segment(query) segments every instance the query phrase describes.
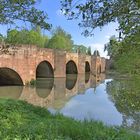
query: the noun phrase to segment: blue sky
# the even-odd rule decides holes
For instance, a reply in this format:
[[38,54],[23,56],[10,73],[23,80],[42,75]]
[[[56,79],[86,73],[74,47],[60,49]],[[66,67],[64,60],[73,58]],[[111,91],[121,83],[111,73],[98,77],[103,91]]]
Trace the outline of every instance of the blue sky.
[[[116,31],[117,25],[118,27],[117,23],[112,23],[102,28],[102,30],[98,28],[94,30],[94,36],[92,37],[87,37],[87,38],[82,35],[81,36],[82,28],[79,28],[78,23],[78,21],[73,21],[75,20],[70,21],[66,19],[67,18],[63,16],[60,11],[60,1],[58,0],[41,0],[41,2],[36,5],[38,8],[47,12],[49,18],[48,22],[52,24],[54,28],[58,26],[61,26],[64,30],[72,35],[72,38],[75,44],[82,44],[88,47],[89,46],[91,46],[92,52],[97,49],[100,53],[100,55],[106,57],[107,52],[105,52],[103,51],[104,47],[104,44],[108,42],[110,36],[114,35],[118,35],[118,33]],[[5,26],[0,26],[0,33],[6,34],[6,30],[11,26],[9,25]],[[44,31],[44,33],[50,36],[51,35],[50,32],[46,31]],[[24,23],[23,26],[29,26]],[[22,24],[21,22],[20,24]]]

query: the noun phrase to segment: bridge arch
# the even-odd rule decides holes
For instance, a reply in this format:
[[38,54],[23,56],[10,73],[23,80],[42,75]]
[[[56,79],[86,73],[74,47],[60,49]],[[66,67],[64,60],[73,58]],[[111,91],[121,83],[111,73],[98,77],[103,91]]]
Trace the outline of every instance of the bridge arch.
[[48,61],[44,60],[45,61],[40,62],[37,67],[36,70],[36,78],[50,78],[54,77],[54,71],[52,66]]
[[18,73],[14,70],[10,68],[6,67],[1,67],[0,70],[0,86],[13,85],[19,85],[20,86],[24,85],[23,82],[23,81]]
[[85,64],[85,73],[89,73],[90,71],[90,65],[88,61],[86,61]]
[[67,62],[66,67],[66,74],[78,74],[78,70],[76,64],[73,60],[71,60]]

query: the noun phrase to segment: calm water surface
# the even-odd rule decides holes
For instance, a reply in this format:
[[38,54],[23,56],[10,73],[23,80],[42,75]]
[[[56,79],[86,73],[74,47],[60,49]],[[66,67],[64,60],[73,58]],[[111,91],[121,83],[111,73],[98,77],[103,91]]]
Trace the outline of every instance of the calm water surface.
[[111,125],[122,126],[137,132],[139,133],[140,131],[140,82],[135,80],[108,78],[103,74],[95,77],[88,74],[84,75],[67,75],[67,78],[42,79],[38,79],[35,87],[31,86],[24,87],[20,86],[0,86],[0,98],[10,98],[14,99],[25,100],[31,104],[48,108],[49,111],[53,113],[59,112],[66,116],[71,117],[78,120],[97,120],[102,122],[107,125]]

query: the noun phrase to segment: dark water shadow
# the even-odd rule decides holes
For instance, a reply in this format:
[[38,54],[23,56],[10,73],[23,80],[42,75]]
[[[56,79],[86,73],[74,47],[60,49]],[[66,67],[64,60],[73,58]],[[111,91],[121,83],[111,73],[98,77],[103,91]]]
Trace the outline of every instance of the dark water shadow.
[[78,75],[76,74],[67,74],[66,77],[66,87],[68,90],[72,90],[74,88],[77,81],[77,79]]
[[36,83],[36,92],[39,97],[44,98],[48,97],[48,96],[51,92],[52,89],[54,85],[54,78],[37,78]]
[[17,72],[12,69],[5,67],[1,68],[0,69],[0,86],[14,86],[12,85],[18,86],[22,86],[23,84],[23,82],[20,76]]
[[85,73],[85,83],[88,83],[90,79],[90,73]]
[[23,86],[0,86],[0,98],[13,99],[19,99],[21,95],[23,90]]

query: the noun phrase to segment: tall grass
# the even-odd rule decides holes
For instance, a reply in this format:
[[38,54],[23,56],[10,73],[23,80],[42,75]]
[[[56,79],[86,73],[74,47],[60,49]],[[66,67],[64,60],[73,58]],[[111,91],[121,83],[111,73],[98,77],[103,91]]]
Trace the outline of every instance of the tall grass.
[[15,139],[16,140],[31,140],[29,139],[36,140],[139,140],[140,136],[137,135],[127,131],[121,128],[116,128],[104,126],[101,122],[97,122],[91,121],[92,122],[83,121],[85,122],[76,121],[70,118],[65,117],[59,114],[55,115],[50,114],[47,110],[47,109],[39,107],[36,107],[23,101],[8,100],[4,99],[0,99],[0,139],[11,140]]

